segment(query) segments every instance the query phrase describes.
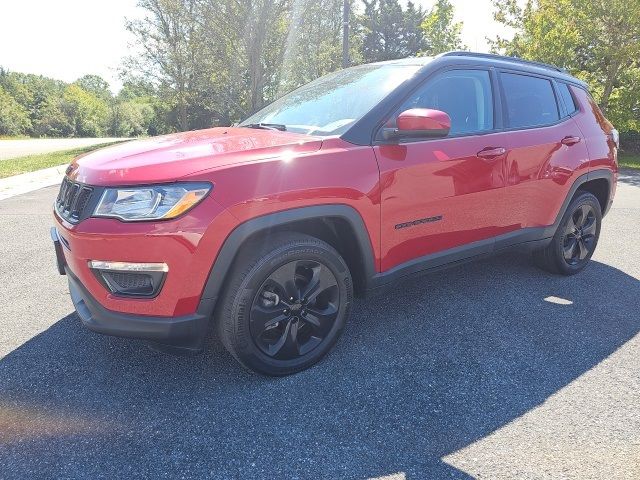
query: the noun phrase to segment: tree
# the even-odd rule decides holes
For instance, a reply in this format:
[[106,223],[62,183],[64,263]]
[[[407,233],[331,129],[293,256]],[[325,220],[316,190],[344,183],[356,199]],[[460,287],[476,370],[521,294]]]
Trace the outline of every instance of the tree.
[[98,75],[85,75],[74,82],[74,83],[87,92],[91,93],[91,94],[108,102],[111,101],[112,97],[108,82]]
[[417,6],[412,2],[408,0],[407,6],[403,14],[404,18],[404,27],[403,32],[406,49],[411,55],[415,55],[425,49],[427,44],[427,40],[423,27],[422,29],[423,22],[427,20],[423,9]]
[[[284,52],[277,94],[279,96],[293,89],[325,74],[341,68],[342,42],[342,16],[343,0],[303,0],[293,4],[292,13],[289,17],[288,21]],[[350,36],[349,41],[350,49],[349,56],[352,63],[357,63],[361,60],[359,39],[356,22],[357,18],[353,13],[353,8],[350,8]]]
[[28,111],[6,92],[0,84],[0,135],[22,135],[28,132],[31,126],[31,123],[28,115]]
[[198,68],[202,64],[196,29],[197,23],[196,16],[197,0],[139,0],[138,6],[145,10],[146,15],[141,19],[127,22],[126,27],[138,39],[137,43],[141,50],[140,55],[128,57],[129,68],[140,71],[158,83],[160,95],[175,108],[177,127],[181,130],[188,130],[190,126],[188,115],[188,106]]
[[423,55],[432,56],[452,50],[461,50],[465,48],[462,42],[461,37],[462,23],[458,22],[454,22],[454,8],[449,0],[437,0],[436,4],[429,12],[421,25],[426,46],[421,53]]
[[29,119],[29,125],[24,133],[31,135],[37,135],[35,129],[45,115],[45,111],[54,100],[60,98],[65,86],[63,82],[37,75],[17,73],[0,69],[0,84],[8,94],[27,112]]
[[157,134],[153,129],[153,124],[155,112],[151,103],[138,100],[131,100],[129,101],[121,101],[115,102],[111,111],[110,127],[110,131],[113,136],[124,137],[138,136],[150,134]]
[[70,121],[73,126],[73,135],[81,137],[96,137],[103,136],[108,128],[109,110],[109,105],[102,99],[83,89],[76,84],[71,84],[65,90],[63,96],[62,110]]
[[144,79],[128,77],[124,80],[123,85],[114,102],[110,122],[112,135],[119,136],[154,135],[169,133],[171,128],[166,121],[168,117],[168,107],[160,98],[154,85],[150,82]]
[[588,82],[601,108],[621,130],[640,129],[640,79],[639,75],[640,59],[640,0],[529,0],[524,8],[520,8],[515,0],[494,0],[496,11],[494,16],[497,21],[514,29],[516,33],[512,39],[496,38],[492,43],[494,51],[524,58],[552,63],[568,69],[571,73]]
[[403,10],[398,0],[363,0],[365,5],[364,14],[360,16],[360,29],[363,35],[362,46],[362,54],[364,62],[372,62],[402,58],[417,55],[423,47],[423,33],[420,26],[424,19],[424,11],[411,2],[407,3],[407,9]]
[[75,127],[72,122],[72,119],[68,116],[64,110],[64,103],[61,97],[50,97],[42,104],[39,114],[39,118],[34,122],[33,127],[32,134],[39,137],[43,136],[52,137],[70,137],[75,135]]

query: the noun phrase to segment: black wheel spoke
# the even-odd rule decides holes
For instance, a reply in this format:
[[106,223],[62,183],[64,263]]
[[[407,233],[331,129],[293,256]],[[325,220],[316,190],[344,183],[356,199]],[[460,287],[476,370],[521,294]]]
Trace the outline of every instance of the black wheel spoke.
[[595,235],[584,235],[583,238],[583,242],[584,240],[585,244],[590,251],[593,249],[593,246],[595,242]]
[[273,307],[269,308],[258,304],[255,304],[251,312],[251,321],[255,323],[257,328],[264,330],[274,326],[278,323],[287,319],[288,317],[282,307]]
[[294,358],[300,355],[300,347],[298,339],[299,324],[298,320],[291,320],[288,325],[288,332],[286,336],[283,344],[279,352],[279,357],[285,358]]
[[579,255],[579,259],[582,260],[587,257],[589,253],[589,249],[587,247],[583,238],[580,238],[577,243],[578,245]]
[[583,236],[595,236],[596,231],[597,229],[597,225],[595,215],[591,214],[587,217],[587,219],[585,223],[582,227],[582,232]]
[[286,263],[279,267],[265,279],[253,302],[250,313],[250,329],[253,340],[258,348],[267,355],[277,360],[291,360],[305,355],[320,345],[331,331],[338,316],[340,302],[337,278],[327,266],[315,261],[297,260]]
[[329,270],[329,269],[319,264],[312,269],[313,275],[306,288],[302,290],[301,295],[307,302],[313,304],[319,295],[329,288],[337,286],[337,282],[333,274]]
[[330,303],[326,308],[322,309],[307,308],[302,317],[304,321],[310,324],[314,327],[322,331],[328,326],[330,326],[336,318],[338,313],[338,307]]
[[575,257],[577,244],[577,240],[573,237],[567,239],[567,242],[563,248],[563,255],[565,259],[565,260],[569,261],[573,259]]
[[590,211],[590,207],[587,205],[581,205],[574,214],[574,222],[576,227],[580,228],[584,226],[585,222]]
[[276,270],[268,279],[280,287],[283,293],[287,296],[287,300],[292,297],[295,298],[299,297],[299,292],[295,282],[297,262],[289,262]]
[[291,322],[288,322],[280,335],[277,339],[275,343],[269,344],[266,345],[266,349],[263,348],[263,351],[269,355],[275,357],[282,350],[290,335]]
[[576,223],[575,225],[573,217],[572,215],[567,223],[567,226],[565,230],[565,234],[570,235],[574,235],[577,230]]

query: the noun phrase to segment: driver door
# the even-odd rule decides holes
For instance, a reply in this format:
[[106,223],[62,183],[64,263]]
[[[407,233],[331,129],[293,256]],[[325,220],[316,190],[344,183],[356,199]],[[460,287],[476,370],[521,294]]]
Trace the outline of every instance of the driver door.
[[380,140],[374,147],[381,174],[382,271],[388,270],[420,257],[431,261],[431,266],[491,251],[493,247],[492,238],[507,231],[501,192],[504,186],[505,134],[496,132],[492,72],[487,69],[450,69],[429,79],[410,96],[388,121],[386,126],[393,126],[399,113],[412,108],[429,108],[446,112],[451,117],[451,130],[447,137],[387,142]]

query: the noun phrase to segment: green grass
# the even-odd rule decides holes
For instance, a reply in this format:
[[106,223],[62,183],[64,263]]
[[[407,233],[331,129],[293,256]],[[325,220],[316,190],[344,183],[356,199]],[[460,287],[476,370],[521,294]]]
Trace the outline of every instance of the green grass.
[[15,175],[70,163],[78,155],[92,151],[102,147],[115,144],[120,142],[106,143],[62,151],[18,157],[4,160],[0,160],[0,178],[4,178]]
[[618,159],[620,167],[625,167],[629,168],[640,169],[640,153],[636,154],[630,153],[623,153],[619,155]]
[[23,140],[30,139],[30,137],[24,135],[12,136],[4,135],[0,135],[0,140]]

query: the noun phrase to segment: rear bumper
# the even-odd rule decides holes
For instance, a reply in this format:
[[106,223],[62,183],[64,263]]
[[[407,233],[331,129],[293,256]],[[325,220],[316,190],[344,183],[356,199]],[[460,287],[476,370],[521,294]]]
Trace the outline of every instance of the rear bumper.
[[63,266],[68,279],[70,294],[75,308],[84,326],[93,331],[103,334],[131,338],[141,339],[183,349],[197,351],[202,349],[209,324],[210,311],[179,317],[159,317],[125,314],[108,310],[101,306],[75,276],[68,267]]

